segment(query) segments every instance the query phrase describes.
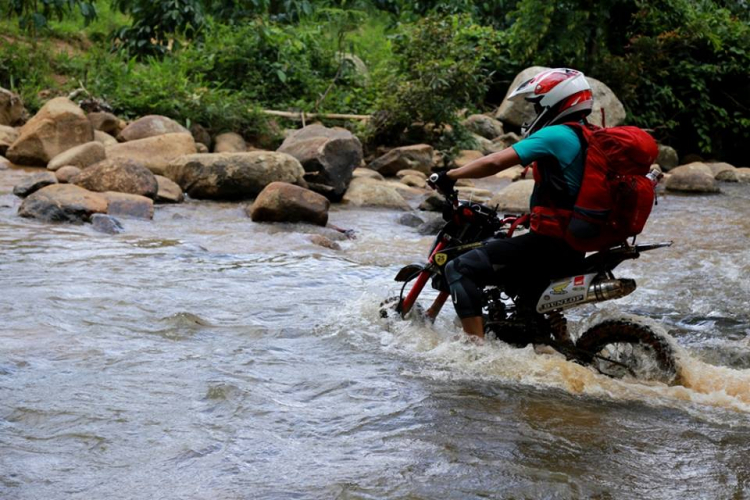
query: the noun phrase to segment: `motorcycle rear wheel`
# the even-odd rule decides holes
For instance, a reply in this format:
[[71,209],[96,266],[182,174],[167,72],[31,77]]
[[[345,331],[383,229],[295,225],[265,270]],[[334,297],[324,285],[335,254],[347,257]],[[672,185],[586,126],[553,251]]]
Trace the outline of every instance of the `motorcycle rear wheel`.
[[594,326],[582,334],[576,343],[580,361],[597,369],[600,373],[615,378],[623,378],[629,376],[641,380],[662,382],[671,385],[677,382],[678,375],[677,364],[674,351],[667,339],[646,325],[625,320],[608,320]]

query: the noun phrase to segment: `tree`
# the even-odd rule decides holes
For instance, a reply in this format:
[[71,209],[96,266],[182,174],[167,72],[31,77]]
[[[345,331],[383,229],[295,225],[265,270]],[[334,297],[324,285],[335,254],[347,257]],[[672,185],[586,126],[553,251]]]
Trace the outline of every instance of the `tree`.
[[50,19],[55,18],[61,20],[74,14],[78,10],[87,24],[96,18],[97,14],[94,2],[90,1],[72,0],[10,0],[4,14],[7,18],[17,17],[21,29],[35,36],[39,30],[46,28]]

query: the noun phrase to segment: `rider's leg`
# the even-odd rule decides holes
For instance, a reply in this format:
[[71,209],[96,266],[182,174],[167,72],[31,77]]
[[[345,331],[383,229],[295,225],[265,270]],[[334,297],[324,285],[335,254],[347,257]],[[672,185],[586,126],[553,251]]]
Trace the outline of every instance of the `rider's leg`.
[[445,276],[448,283],[456,312],[461,320],[465,333],[484,339],[484,327],[482,315],[482,276],[492,272],[492,266],[485,252],[480,248],[462,255],[450,262],[445,269]]

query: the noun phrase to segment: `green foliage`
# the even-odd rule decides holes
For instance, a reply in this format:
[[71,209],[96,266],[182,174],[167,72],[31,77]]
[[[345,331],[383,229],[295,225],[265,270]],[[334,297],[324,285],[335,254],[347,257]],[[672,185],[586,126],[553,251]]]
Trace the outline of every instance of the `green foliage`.
[[17,17],[21,29],[34,35],[40,30],[47,28],[50,20],[54,18],[58,20],[74,15],[78,10],[87,24],[94,20],[97,16],[95,2],[76,0],[9,0],[5,12],[6,17]]
[[202,0],[174,0],[162,1],[140,0],[115,0],[115,6],[123,12],[128,13],[132,19],[132,25],[122,27],[113,33],[116,45],[133,55],[144,56],[163,56],[171,49],[179,49],[179,36],[190,39],[194,37],[201,29],[205,20],[203,4]]
[[482,67],[482,60],[493,52],[490,42],[493,30],[476,25],[467,16],[426,17],[395,40],[394,52],[399,59],[398,70],[381,96],[379,104],[380,113],[375,121],[375,136],[383,139],[392,138],[415,120],[429,125],[437,136],[444,130],[444,125],[457,126],[457,112],[463,107],[473,107],[480,103],[486,91],[488,73]]

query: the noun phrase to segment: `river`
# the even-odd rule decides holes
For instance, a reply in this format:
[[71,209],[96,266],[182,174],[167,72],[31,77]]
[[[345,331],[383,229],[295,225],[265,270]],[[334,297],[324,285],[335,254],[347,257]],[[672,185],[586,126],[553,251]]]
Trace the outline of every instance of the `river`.
[[312,245],[302,225],[261,225],[250,222],[239,204],[198,202],[158,207],[154,221],[123,220],[126,231],[117,237],[96,233],[90,226],[48,225],[18,217],[11,186],[24,172],[0,171],[0,450],[0,499],[65,499],[436,498],[750,498],[750,282],[750,185],[723,185],[724,194],[713,196],[662,196],[640,242],[674,240],[673,247],[651,252],[618,268],[617,275],[636,278],[638,290],[622,300],[576,308],[571,315],[572,328],[614,314],[639,314],[671,333],[679,347],[683,384],[674,387],[614,380],[558,358],[500,344],[476,346],[460,341],[449,304],[434,326],[384,323],[378,316],[378,302],[397,288],[392,279],[400,265],[423,260],[432,239],[397,223],[394,211],[333,207],[330,222],[357,231],[357,239],[342,241],[340,252]]

